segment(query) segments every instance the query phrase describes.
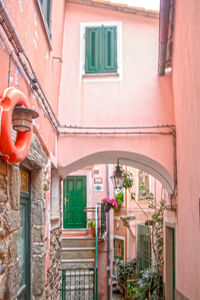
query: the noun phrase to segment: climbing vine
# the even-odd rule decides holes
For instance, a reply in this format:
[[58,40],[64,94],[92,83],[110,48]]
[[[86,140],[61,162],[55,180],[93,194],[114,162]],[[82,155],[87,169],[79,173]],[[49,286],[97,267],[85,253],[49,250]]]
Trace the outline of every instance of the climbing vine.
[[[149,204],[149,208],[153,211],[151,220],[150,221],[147,215],[138,202],[136,202],[145,215],[147,219],[144,225],[150,225],[152,228],[151,235],[152,233],[152,242],[154,257],[154,264],[149,268],[141,272],[140,277],[137,283],[131,283],[131,296],[133,296],[139,300],[145,300],[147,299],[152,300],[163,299],[163,270],[164,266],[163,253],[163,224],[164,208],[165,202],[162,198],[160,201],[157,201],[154,195],[146,188],[145,183],[142,183],[140,188],[145,199]],[[133,177],[131,172],[124,171],[125,178],[125,182],[124,186],[129,192],[132,200],[135,200],[135,195],[131,192],[131,188],[133,184]]]

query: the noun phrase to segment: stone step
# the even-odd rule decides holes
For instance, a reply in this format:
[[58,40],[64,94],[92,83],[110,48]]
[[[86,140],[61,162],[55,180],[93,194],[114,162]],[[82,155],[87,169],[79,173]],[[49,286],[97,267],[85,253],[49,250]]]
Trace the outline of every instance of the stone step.
[[62,250],[62,260],[69,259],[93,259],[95,256],[95,252],[93,248],[88,250],[88,248],[82,248],[77,250],[77,248],[64,248],[67,249],[71,249],[69,250]]
[[82,230],[63,230],[62,233],[62,237],[89,237],[90,231],[90,229],[84,229]]
[[75,247],[73,248],[86,247],[94,247],[95,245],[95,239],[93,238],[74,237],[66,238],[67,237],[62,237],[62,247],[64,248],[68,248],[68,247],[70,248]]
[[61,265],[61,269],[66,269],[64,270],[70,269],[83,268],[87,269],[95,267],[94,266],[94,260],[87,262],[89,261],[76,262],[72,261],[74,262],[69,262],[69,260],[65,261],[62,261]]

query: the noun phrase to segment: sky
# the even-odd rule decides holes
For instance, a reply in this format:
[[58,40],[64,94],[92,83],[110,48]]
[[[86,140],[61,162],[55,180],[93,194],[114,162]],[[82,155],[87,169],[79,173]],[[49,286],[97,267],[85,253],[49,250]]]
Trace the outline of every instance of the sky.
[[[155,10],[159,10],[160,0],[109,0],[110,2],[117,3],[121,3],[128,4],[130,6],[138,7],[148,9]],[[107,0],[103,0],[105,1]]]

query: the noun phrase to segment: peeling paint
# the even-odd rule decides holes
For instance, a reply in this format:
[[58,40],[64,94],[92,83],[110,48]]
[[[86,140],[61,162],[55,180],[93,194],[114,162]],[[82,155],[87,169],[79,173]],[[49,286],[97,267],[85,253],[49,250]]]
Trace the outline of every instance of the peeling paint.
[[19,5],[21,13],[22,12],[24,11],[23,6],[23,0],[18,0]]
[[37,44],[38,40],[38,35],[36,30],[34,34],[35,38],[34,36],[33,41],[36,49],[38,46]]
[[34,14],[34,25],[37,26],[38,25],[37,22],[37,11],[35,9]]
[[49,58],[49,54],[48,51],[44,57],[45,60],[48,60]]
[[16,66],[14,78],[15,78],[15,85],[19,86],[19,77],[22,77],[19,75],[21,75],[18,68]]

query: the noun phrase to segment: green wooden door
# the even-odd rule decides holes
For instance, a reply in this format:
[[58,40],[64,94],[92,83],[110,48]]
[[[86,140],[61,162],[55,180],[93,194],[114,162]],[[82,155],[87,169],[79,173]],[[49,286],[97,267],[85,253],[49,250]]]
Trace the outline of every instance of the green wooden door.
[[85,210],[86,204],[86,177],[84,176],[70,176],[65,178],[63,186],[63,228],[65,229],[76,228],[86,228],[86,214]]
[[19,274],[18,289],[17,300],[30,300],[30,188],[29,184],[30,178],[29,173],[21,169],[21,183],[20,206],[20,226],[18,230],[18,235],[17,246],[18,250],[19,268]]

